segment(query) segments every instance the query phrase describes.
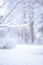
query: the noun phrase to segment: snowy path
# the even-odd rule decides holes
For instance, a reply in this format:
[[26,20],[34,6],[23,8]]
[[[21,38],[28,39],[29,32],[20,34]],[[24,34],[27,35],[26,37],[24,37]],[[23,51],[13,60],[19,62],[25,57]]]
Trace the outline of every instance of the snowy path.
[[16,47],[12,49],[7,50],[9,49],[0,49],[0,65],[43,65],[43,46],[38,45],[40,46],[35,45],[37,46],[33,45],[16,45]]

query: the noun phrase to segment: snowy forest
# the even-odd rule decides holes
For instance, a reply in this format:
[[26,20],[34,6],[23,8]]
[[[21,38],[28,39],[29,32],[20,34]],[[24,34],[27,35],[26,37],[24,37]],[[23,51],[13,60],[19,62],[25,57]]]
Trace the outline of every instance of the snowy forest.
[[0,48],[10,48],[15,47],[16,44],[35,44],[36,46],[36,44],[40,45],[43,44],[43,0],[0,0]]

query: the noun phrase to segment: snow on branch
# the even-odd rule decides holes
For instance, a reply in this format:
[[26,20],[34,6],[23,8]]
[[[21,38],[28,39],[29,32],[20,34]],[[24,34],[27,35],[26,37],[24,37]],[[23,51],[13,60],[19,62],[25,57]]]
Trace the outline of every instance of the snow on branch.
[[15,28],[19,27],[17,28],[21,27],[25,27],[27,26],[31,27],[29,25],[31,24],[29,23],[25,24],[19,25],[15,25],[3,24],[0,25],[0,28],[5,27]]

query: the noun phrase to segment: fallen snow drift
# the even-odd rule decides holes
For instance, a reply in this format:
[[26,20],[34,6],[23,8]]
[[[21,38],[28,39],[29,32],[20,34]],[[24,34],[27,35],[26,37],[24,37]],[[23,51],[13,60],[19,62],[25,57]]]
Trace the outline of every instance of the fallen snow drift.
[[16,47],[12,49],[0,49],[0,65],[43,65],[43,46],[37,45],[16,45]]

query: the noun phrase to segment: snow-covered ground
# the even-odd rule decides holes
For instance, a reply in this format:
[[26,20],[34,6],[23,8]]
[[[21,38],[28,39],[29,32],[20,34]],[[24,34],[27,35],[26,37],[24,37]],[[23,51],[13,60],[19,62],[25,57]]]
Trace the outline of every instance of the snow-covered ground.
[[21,44],[23,45],[19,44],[14,47],[16,48],[8,49],[0,49],[0,65],[43,65],[43,46],[37,45],[29,45]]

